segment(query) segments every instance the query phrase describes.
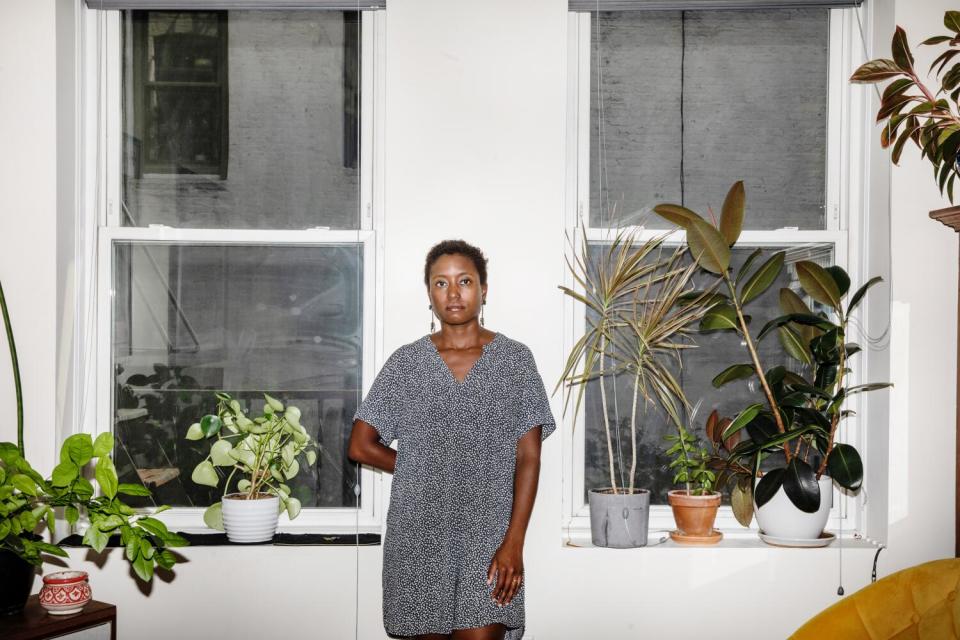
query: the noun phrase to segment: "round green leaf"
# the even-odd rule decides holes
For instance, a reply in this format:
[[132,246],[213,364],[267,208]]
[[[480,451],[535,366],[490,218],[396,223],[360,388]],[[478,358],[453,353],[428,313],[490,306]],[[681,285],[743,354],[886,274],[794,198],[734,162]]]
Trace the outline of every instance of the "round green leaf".
[[256,457],[254,453],[247,449],[242,449],[235,447],[228,452],[229,456],[235,460],[248,467],[252,467],[256,462]]
[[267,394],[264,394],[264,398],[274,411],[279,412],[284,411],[284,407],[283,403],[278,400]]
[[191,479],[198,484],[214,487],[218,486],[219,477],[212,463],[208,460],[205,460],[196,466],[192,473]]
[[219,466],[234,466],[235,460],[229,454],[233,447],[229,441],[221,439],[213,444],[210,451],[210,456],[213,464]]
[[296,498],[291,498],[286,499],[286,509],[289,519],[292,520],[296,518],[299,514],[301,510],[301,502]]
[[83,466],[89,462],[93,456],[93,445],[91,435],[85,434],[76,434],[69,437],[64,441],[61,451],[61,461],[66,457],[79,467]]
[[238,491],[243,492],[248,492],[251,486],[251,481],[245,478],[238,481],[237,487]]
[[114,437],[112,433],[108,432],[104,432],[97,437],[93,445],[93,457],[101,457],[110,454],[114,447]]
[[862,486],[863,476],[863,463],[858,451],[851,445],[841,443],[834,446],[828,458],[828,470],[831,477],[841,486],[849,490],[857,490]]
[[284,468],[284,473],[285,479],[291,479],[296,476],[299,472],[299,464],[295,459],[291,463]]
[[203,520],[208,527],[218,530],[224,530],[222,514],[222,502],[217,502],[206,509],[203,516]]
[[222,422],[218,416],[214,415],[206,415],[201,419],[200,426],[202,432],[205,437],[210,437],[219,433],[222,426]]
[[79,475],[79,467],[69,460],[64,460],[53,469],[52,476],[52,484],[56,487],[66,487],[72,483]]
[[193,423],[189,428],[186,434],[185,438],[188,440],[201,440],[204,436],[200,423]]

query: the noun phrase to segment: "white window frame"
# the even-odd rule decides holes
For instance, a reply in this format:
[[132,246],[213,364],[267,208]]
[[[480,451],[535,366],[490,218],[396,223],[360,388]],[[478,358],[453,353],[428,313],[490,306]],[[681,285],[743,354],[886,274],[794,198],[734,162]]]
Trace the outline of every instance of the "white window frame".
[[[303,230],[191,229],[151,225],[144,227],[120,227],[122,142],[121,83],[121,11],[81,8],[82,43],[78,48],[83,57],[81,77],[85,118],[81,157],[97,168],[84,174],[85,197],[80,215],[81,255],[95,251],[95,259],[78,268],[78,291],[89,291],[90,295],[77,295],[78,318],[92,317],[95,346],[91,355],[84,352],[84,345],[77,345],[78,370],[95,371],[95,383],[84,386],[82,401],[94,409],[78,412],[77,430],[95,435],[113,428],[112,298],[113,245],[118,242],[215,244],[233,246],[253,245],[326,246],[358,243],[363,247],[362,388],[365,395],[383,361],[382,328],[383,260],[383,132],[385,16],[383,11],[361,11],[361,72],[360,229],[352,230],[307,229]],[[360,508],[304,508],[293,523],[282,513],[278,531],[336,533],[383,532],[390,479],[370,467],[360,466]],[[175,507],[158,515],[173,529],[190,532],[210,532],[202,520],[203,508]]]
[[[871,150],[866,142],[872,134],[871,100],[846,80],[866,58],[857,21],[869,22],[869,8],[831,10],[829,29],[829,72],[825,212],[827,228],[823,230],[745,230],[737,243],[741,246],[774,246],[787,244],[830,243],[835,246],[834,261],[848,271],[854,287],[865,281],[863,269],[867,247],[863,226],[868,181],[867,166]],[[589,227],[590,203],[590,129],[592,68],[591,61],[591,12],[569,12],[568,21],[567,165],[565,227],[574,247],[581,247],[583,228],[588,242],[610,239],[616,230]],[[566,414],[563,453],[564,489],[562,511],[564,542],[578,546],[590,543],[589,506],[584,499],[585,431],[583,408],[577,415]],[[835,488],[828,527],[846,537],[864,538],[866,491],[851,496]],[[846,405],[858,413],[843,422],[838,437],[858,448],[868,467],[867,438],[862,425],[867,422],[864,394],[859,394]],[[566,295],[563,302],[564,352],[568,353],[585,328],[585,308]],[[721,506],[716,525],[729,538],[756,538],[756,522],[747,530],[736,521],[729,506]],[[676,527],[669,505],[651,505],[649,527],[651,545],[659,537],[656,532],[666,532]],[[868,349],[864,348],[849,382],[856,385],[867,368]],[[673,245],[685,241],[684,231],[674,231],[666,241]],[[639,228],[639,240],[646,240],[664,232]],[[582,289],[567,271],[564,285],[582,293]],[[865,310],[860,310],[860,318],[866,327]]]

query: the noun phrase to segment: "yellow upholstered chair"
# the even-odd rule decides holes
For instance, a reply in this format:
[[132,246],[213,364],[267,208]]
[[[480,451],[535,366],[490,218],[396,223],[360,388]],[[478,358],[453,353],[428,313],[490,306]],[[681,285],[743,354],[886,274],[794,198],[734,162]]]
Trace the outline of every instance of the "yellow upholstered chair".
[[809,621],[792,636],[790,640],[941,640],[960,639],[960,559],[946,559],[926,563],[890,575],[860,590],[823,611]]

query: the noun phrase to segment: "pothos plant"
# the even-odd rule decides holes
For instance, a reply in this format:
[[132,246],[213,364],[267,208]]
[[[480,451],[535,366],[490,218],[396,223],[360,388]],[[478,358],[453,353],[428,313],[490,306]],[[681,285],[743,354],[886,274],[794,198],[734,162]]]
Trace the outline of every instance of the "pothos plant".
[[[318,446],[300,423],[301,411],[293,405],[285,407],[281,401],[266,394],[262,414],[253,418],[248,417],[239,401],[220,391],[217,395],[217,413],[204,416],[200,422],[191,425],[186,434],[187,440],[213,439],[208,456],[193,469],[192,480],[196,483],[217,488],[224,479],[224,497],[233,487],[234,475],[241,474],[235,486],[244,499],[251,500],[268,496],[278,496],[281,509],[286,511],[290,519],[296,518],[302,508],[300,500],[291,496],[291,488],[284,482],[295,477],[301,469],[299,459],[311,466],[315,465]],[[223,530],[222,501],[209,506],[204,514],[204,521],[211,528]]]
[[960,93],[960,63],[948,66],[960,52],[960,11],[946,11],[943,23],[949,34],[934,36],[922,42],[921,46],[934,46],[946,44],[946,49],[931,64],[929,72],[938,74],[938,86],[928,87],[920,80],[905,31],[897,26],[892,42],[892,59],[874,59],[860,66],[850,79],[855,83],[877,83],[892,81],[883,91],[876,121],[886,123],[880,134],[882,148],[892,147],[892,161],[898,163],[905,145],[912,140],[933,165],[935,178],[942,193],[946,193],[951,202],[958,171],[958,155],[960,151],[960,118],[958,112]]
[[[839,267],[824,267],[807,260],[794,264],[801,287],[822,309],[815,312],[791,289],[780,289],[780,302],[784,315],[768,321],[754,337],[745,307],[772,286],[784,268],[785,252],[781,251],[761,261],[762,251],[757,248],[735,274],[730,266],[731,250],[739,238],[744,218],[745,192],[742,181],[735,183],[727,195],[719,220],[715,225],[687,208],[671,204],[658,205],[655,212],[686,230],[689,249],[698,266],[720,278],[724,292],[715,292],[712,307],[701,320],[700,331],[730,331],[739,336],[751,361],[730,365],[712,380],[716,388],[735,380],[755,378],[766,401],[748,405],[720,429],[714,420],[711,439],[729,449],[721,467],[725,481],[735,481],[734,498],[740,505],[754,503],[749,500],[753,478],[761,476],[753,497],[759,507],[769,501],[782,486],[791,503],[804,512],[817,512],[821,503],[818,479],[827,472],[842,488],[859,490],[863,479],[863,463],[855,447],[836,441],[840,421],[851,413],[843,408],[845,400],[856,393],[888,387],[888,383],[847,386],[851,358],[861,347],[846,341],[849,318],[870,288],[882,280],[878,277],[868,281],[844,302],[851,285],[848,275]],[[776,332],[786,353],[798,362],[808,377],[779,366],[764,369],[756,345]],[[761,464],[773,455],[777,465],[761,474]],[[753,511],[741,510],[737,517],[747,525]],[[735,443],[735,438],[746,428],[751,440]]]

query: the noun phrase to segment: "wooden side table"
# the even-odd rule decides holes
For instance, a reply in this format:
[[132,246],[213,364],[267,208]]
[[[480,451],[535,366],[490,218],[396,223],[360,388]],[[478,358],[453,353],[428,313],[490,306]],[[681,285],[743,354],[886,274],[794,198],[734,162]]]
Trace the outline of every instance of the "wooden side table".
[[0,638],[7,640],[37,640],[49,638],[66,638],[81,637],[85,640],[116,640],[116,606],[93,600],[87,604],[81,612],[68,615],[51,615],[41,606],[37,595],[31,595],[22,613],[16,615],[0,618]]

